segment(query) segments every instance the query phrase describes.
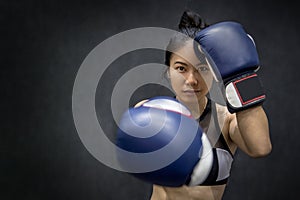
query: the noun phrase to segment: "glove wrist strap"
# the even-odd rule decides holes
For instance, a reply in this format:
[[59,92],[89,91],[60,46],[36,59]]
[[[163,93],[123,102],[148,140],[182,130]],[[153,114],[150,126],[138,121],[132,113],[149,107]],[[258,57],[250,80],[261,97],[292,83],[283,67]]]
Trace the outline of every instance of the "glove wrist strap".
[[265,101],[266,97],[266,96],[261,83],[256,73],[249,73],[242,76],[240,76],[228,82],[225,86],[225,91],[227,106],[230,112],[232,113],[249,108],[250,107],[255,106],[261,104]]

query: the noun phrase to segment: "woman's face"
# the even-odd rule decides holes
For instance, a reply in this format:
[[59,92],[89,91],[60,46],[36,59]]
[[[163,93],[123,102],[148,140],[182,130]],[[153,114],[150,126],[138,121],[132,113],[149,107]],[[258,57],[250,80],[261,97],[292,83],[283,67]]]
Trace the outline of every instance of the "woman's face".
[[213,77],[212,72],[211,74],[210,68],[207,61],[203,59],[201,63],[194,52],[193,45],[193,40],[186,41],[186,45],[181,48],[174,53],[172,55],[170,59],[170,66],[168,71],[168,75],[170,79],[171,85],[175,93],[176,93],[177,99],[187,104],[192,104],[197,103],[207,94],[212,83]]

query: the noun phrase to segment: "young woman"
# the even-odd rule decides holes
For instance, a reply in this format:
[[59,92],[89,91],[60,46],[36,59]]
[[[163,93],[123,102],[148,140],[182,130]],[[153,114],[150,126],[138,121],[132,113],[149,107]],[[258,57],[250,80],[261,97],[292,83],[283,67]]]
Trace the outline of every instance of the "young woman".
[[193,39],[197,32],[208,26],[202,22],[198,14],[190,11],[185,11],[181,19],[179,26],[179,31],[187,36],[186,37],[179,34],[172,38],[167,49],[172,49],[172,51],[166,51],[166,64],[168,65],[167,76],[176,95],[176,99],[188,107],[192,113],[193,117],[198,121],[204,132],[206,132],[211,119],[215,119],[215,128],[206,135],[212,140],[210,134],[218,135],[217,141],[212,142],[213,147],[218,153],[218,170],[210,173],[209,176],[203,184],[196,186],[169,187],[154,185],[151,200],[214,200],[221,199],[225,189],[235,151],[239,148],[251,157],[263,157],[270,153],[272,147],[269,135],[268,120],[266,115],[262,106],[257,106],[232,114],[228,111],[227,107],[219,105],[208,98],[209,91],[211,87],[214,77],[209,64],[206,59],[199,59],[199,55],[195,55],[193,47]]

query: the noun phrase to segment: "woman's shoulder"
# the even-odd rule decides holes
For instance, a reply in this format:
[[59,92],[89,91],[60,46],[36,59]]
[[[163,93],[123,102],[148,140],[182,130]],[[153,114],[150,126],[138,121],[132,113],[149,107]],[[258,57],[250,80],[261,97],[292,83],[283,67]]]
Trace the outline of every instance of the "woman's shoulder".
[[236,124],[236,116],[233,112],[233,114],[228,111],[227,107],[222,105],[216,104],[216,110],[217,110],[219,126],[222,127],[222,133],[224,137],[226,142],[233,153],[235,152],[236,148],[236,144],[231,140],[229,132],[230,130],[230,126]]
[[227,106],[221,105],[216,103],[216,110],[219,122],[223,123],[222,124],[226,123],[230,123],[230,121],[231,121],[235,118],[235,114],[230,113],[227,108]]

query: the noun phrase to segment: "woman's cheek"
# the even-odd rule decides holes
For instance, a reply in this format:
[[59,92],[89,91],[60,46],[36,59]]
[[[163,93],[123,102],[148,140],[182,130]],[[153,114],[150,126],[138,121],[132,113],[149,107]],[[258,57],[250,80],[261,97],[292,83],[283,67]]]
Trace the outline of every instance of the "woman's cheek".
[[185,79],[183,75],[179,73],[170,73],[170,78],[171,84],[174,90],[176,91],[180,91],[185,82]]
[[206,86],[208,90],[210,89],[212,85],[213,79],[212,75],[204,75],[203,77],[202,75],[202,80],[203,80],[202,84]]

